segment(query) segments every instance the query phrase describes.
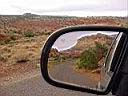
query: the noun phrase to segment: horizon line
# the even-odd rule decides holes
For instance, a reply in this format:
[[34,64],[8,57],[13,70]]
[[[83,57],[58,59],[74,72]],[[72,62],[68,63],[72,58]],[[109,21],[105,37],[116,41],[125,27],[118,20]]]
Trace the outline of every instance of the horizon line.
[[90,15],[82,16],[68,15],[58,15],[50,14],[52,15],[46,14],[40,14],[29,13],[25,13],[21,14],[0,14],[0,16],[28,16],[23,14],[29,14],[35,16],[33,15],[38,16],[53,16],[54,18],[54,16],[67,17],[128,17],[128,15],[120,16],[106,15]]

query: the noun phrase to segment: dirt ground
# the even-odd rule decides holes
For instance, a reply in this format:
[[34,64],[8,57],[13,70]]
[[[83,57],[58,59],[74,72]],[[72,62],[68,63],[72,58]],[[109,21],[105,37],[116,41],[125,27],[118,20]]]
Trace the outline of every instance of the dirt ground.
[[10,66],[0,66],[0,85],[4,85],[12,82],[16,82],[22,79],[24,79],[36,74],[39,74],[40,70],[38,66],[37,65],[31,64],[26,64],[28,63],[24,64],[17,64]]

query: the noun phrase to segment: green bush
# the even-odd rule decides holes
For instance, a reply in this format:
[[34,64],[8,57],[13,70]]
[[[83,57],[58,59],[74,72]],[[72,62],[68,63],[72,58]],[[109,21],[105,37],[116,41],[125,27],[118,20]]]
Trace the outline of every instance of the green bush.
[[77,66],[80,70],[82,68],[87,69],[91,69],[89,70],[94,69],[96,69],[98,66],[99,59],[100,60],[104,57],[106,56],[108,48],[105,46],[105,44],[96,43],[95,46],[96,47],[91,47],[87,50],[83,51],[81,55],[78,59],[76,65],[77,63]]
[[35,34],[33,32],[29,31],[28,32],[24,32],[24,36],[27,37],[34,37]]
[[97,67],[97,62],[98,62],[96,57],[96,53],[94,49],[93,48],[89,48],[89,49],[84,51],[81,55],[77,62],[77,63],[78,68],[82,69],[81,68],[89,69],[93,69]]
[[10,44],[11,39],[10,41],[10,39],[5,39],[7,40],[0,41],[0,45],[9,44]]

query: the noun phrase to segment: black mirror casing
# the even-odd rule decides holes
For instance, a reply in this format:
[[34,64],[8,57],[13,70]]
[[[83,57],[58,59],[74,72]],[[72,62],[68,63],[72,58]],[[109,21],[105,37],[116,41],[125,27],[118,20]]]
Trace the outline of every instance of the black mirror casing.
[[[128,28],[117,27],[109,26],[71,26],[73,27],[69,27],[58,30],[51,35],[45,43],[43,48],[42,51],[40,65],[41,63],[41,70],[43,78],[50,84],[55,86],[58,87],[69,89],[73,90],[78,91],[86,92],[100,95],[104,95],[108,94],[111,90],[113,86],[113,82],[114,82],[118,74],[121,63],[122,60],[119,60],[121,61],[117,63],[119,63],[117,67],[116,65],[116,70],[114,70],[114,73],[106,89],[107,90],[102,91],[98,90],[100,91],[92,89],[79,86],[67,83],[63,83],[59,81],[55,80],[51,78],[50,77],[48,71],[48,59],[50,51],[51,48],[54,43],[58,37],[66,33],[72,32],[75,31],[107,31],[120,32],[124,32],[122,33],[127,34],[128,32]],[[121,57],[119,58],[123,59],[123,57],[122,57],[125,52],[125,49],[124,51],[123,48],[125,47],[125,43],[124,41],[122,48],[122,49],[123,51],[119,54],[121,54]]]

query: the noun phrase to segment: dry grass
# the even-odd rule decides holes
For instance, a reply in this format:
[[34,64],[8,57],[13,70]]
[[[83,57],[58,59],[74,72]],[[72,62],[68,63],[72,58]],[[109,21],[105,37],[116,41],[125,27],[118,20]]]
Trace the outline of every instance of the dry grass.
[[17,42],[13,44],[1,45],[0,48],[0,53],[1,51],[0,57],[0,61],[1,61],[7,66],[9,66],[15,64],[31,63],[31,64],[39,62],[40,58],[41,49],[44,41],[47,37],[48,36],[43,35],[45,36],[39,36],[35,37],[28,39],[30,38],[22,38],[16,41]]
[[[64,26],[78,25],[87,24],[85,25],[91,24],[95,24],[118,25],[127,26],[127,24],[126,20],[115,20],[110,18],[108,19],[103,19],[87,18],[71,19],[68,18],[64,20],[62,18],[58,19],[56,19],[54,18],[53,20],[49,18],[48,20],[28,20],[30,21],[24,20],[20,20],[13,22],[9,22],[9,25],[12,27],[6,26],[4,27],[7,27],[8,31],[3,28],[1,23],[0,26],[0,43],[3,43],[1,44],[0,45],[0,65],[1,63],[8,66],[19,63],[28,63],[39,64],[39,62],[41,50],[42,47],[44,42],[49,35],[51,33],[57,29],[58,29]],[[83,47],[83,45],[86,46],[93,45],[94,42],[91,42],[87,44],[84,43],[86,42],[81,42],[78,49]],[[26,34],[23,33],[26,32],[30,32]],[[7,32],[7,33],[5,32],[6,30]],[[10,21],[9,17],[8,18]],[[4,39],[4,43],[3,41]]]

